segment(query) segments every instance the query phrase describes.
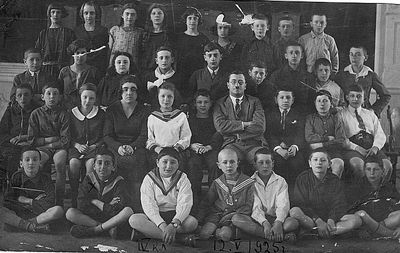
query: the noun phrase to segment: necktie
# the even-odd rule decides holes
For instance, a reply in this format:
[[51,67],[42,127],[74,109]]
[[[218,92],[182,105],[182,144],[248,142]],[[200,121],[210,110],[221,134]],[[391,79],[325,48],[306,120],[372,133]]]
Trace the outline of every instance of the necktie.
[[285,130],[286,121],[287,109],[286,109],[282,111],[281,118],[281,125],[283,130]]
[[216,73],[213,69],[211,76],[212,80],[214,80],[216,76]]
[[38,73],[34,73],[33,80],[34,78],[33,89],[35,93],[38,89]]
[[239,116],[239,114],[241,110],[241,108],[240,99],[236,98],[235,111],[237,116]]
[[355,110],[355,115],[359,124],[358,127],[363,130],[365,131],[366,129],[365,125],[363,121],[363,120],[360,115],[359,115],[357,110]]

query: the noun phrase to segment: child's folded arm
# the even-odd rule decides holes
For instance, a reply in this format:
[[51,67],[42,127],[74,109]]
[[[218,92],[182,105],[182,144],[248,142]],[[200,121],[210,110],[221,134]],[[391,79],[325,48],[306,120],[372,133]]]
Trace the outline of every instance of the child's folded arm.
[[33,211],[37,210],[41,212],[50,208],[54,206],[55,200],[55,190],[54,185],[49,177],[46,177],[43,181],[44,187],[43,189],[45,193],[43,198],[36,199],[38,198],[33,199],[32,203]]
[[179,190],[177,198],[176,213],[176,214],[173,219],[178,219],[181,223],[187,218],[190,212],[193,205],[193,195],[190,182],[187,177],[186,174],[182,174],[181,178],[177,184],[177,186]]
[[69,148],[71,138],[70,133],[70,118],[68,113],[64,112],[60,117],[61,124],[60,135],[60,144],[56,143],[54,148],[68,149],[68,146]]
[[257,98],[255,102],[255,110],[252,116],[252,121],[251,119],[252,124],[249,126],[245,128],[245,132],[262,135],[265,132],[266,126],[265,114],[261,104],[260,100]]
[[241,132],[245,129],[244,128],[242,122],[243,121],[236,120],[232,120],[225,116],[225,113],[222,112],[221,105],[217,103],[215,107],[213,115],[213,119],[216,130],[217,131],[221,133],[222,135],[227,134],[231,134]]
[[112,204],[108,203],[104,203],[103,210],[103,212],[111,216],[114,216],[120,212],[123,208],[129,204],[128,201],[127,193],[126,188],[126,184],[125,180],[121,180],[113,187],[115,187],[114,194],[114,198],[118,198],[117,202]]
[[294,189],[294,195],[293,200],[292,207],[298,207],[308,216],[314,219],[316,219],[319,217],[312,207],[311,208],[311,203],[304,197],[305,193],[306,190],[308,186],[303,184],[306,182],[299,182],[299,177],[296,181]]

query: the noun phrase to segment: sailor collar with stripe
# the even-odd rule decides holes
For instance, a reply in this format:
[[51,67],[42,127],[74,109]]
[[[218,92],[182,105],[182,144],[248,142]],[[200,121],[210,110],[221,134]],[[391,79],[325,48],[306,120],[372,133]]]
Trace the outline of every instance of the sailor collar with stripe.
[[245,189],[254,183],[254,179],[250,178],[246,178],[246,176],[242,173],[241,173],[238,178],[236,185],[233,187],[231,191],[230,191],[225,178],[225,175],[223,175],[215,180],[217,186],[227,193],[230,194],[235,194]]
[[112,173],[108,179],[103,182],[100,180],[95,172],[92,172],[88,174],[88,175],[91,180],[93,184],[93,185],[101,195],[102,196],[103,196],[112,190],[119,181],[124,179],[122,177],[114,173]]
[[171,180],[169,185],[166,189],[165,187],[161,176],[158,168],[155,168],[148,173],[149,176],[153,181],[160,189],[162,191],[163,195],[167,196],[170,191],[176,186],[182,175],[182,171],[178,170],[170,177]]
[[170,120],[175,118],[180,115],[180,114],[182,111],[178,109],[175,109],[175,110],[168,112],[162,112],[158,110],[157,111],[153,111],[152,114],[153,115],[159,119],[166,122],[170,121]]
[[347,66],[344,69],[345,72],[349,72],[351,74],[355,75],[357,80],[359,77],[363,77],[367,76],[369,72],[373,72],[373,70],[367,66],[363,65],[363,66],[362,70],[358,73],[355,73],[352,68],[351,64]]
[[90,119],[94,118],[97,114],[99,109],[99,107],[95,105],[92,109],[90,113],[86,116],[82,114],[78,107],[74,107],[72,110],[73,115],[79,120],[84,122],[85,118]]

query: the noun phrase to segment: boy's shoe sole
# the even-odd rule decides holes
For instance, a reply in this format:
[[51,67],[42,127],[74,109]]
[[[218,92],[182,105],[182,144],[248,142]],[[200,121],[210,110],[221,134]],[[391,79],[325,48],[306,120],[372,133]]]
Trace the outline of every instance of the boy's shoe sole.
[[34,226],[31,232],[39,233],[43,233],[48,234],[51,232],[49,224],[45,224],[43,225],[38,225]]

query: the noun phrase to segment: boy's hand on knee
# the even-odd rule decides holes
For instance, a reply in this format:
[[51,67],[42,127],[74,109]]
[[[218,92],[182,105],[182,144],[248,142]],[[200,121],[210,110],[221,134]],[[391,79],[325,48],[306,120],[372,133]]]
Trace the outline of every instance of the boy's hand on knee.
[[282,222],[278,221],[275,221],[272,227],[271,232],[272,236],[272,240],[280,242],[283,241],[283,229]]
[[168,244],[169,244],[173,243],[175,239],[176,231],[177,230],[173,225],[171,222],[169,225],[167,225],[163,233],[163,241]]
[[263,225],[264,237],[264,238],[269,239],[270,239],[271,233],[271,227],[270,223],[266,220],[265,220],[262,225]]
[[316,224],[318,228],[318,233],[320,237],[324,238],[328,238],[330,234],[329,233],[328,228],[328,224],[325,222],[320,218],[318,218],[315,223],[316,223]]

